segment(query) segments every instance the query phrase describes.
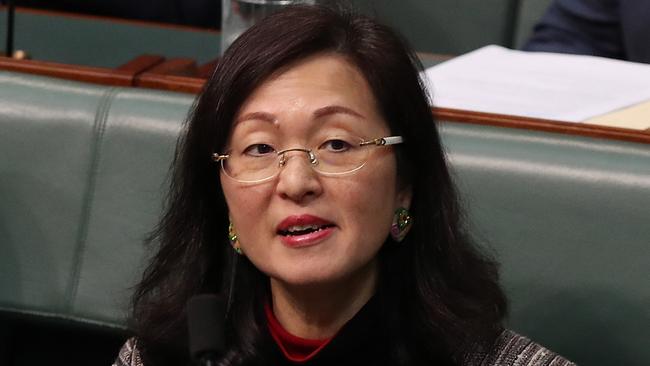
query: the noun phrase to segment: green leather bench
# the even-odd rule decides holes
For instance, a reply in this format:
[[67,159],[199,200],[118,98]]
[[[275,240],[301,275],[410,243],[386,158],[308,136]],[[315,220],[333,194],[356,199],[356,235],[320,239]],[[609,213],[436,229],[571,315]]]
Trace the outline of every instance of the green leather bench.
[[[30,341],[41,332],[61,340],[59,347],[73,347],[78,354],[69,350],[48,349],[52,357],[43,356],[51,365],[52,359],[61,358],[60,364],[80,364],[85,350],[91,355],[101,354],[103,364],[110,364],[125,335],[125,317],[130,290],[141,272],[144,250],[141,242],[158,218],[167,171],[180,125],[192,101],[192,97],[137,89],[115,89],[0,71],[0,308],[11,322],[11,329],[4,331],[7,338],[18,338]],[[35,364],[37,348],[27,352],[7,350],[7,358],[16,358],[16,364]],[[103,347],[74,329],[82,327],[109,346]],[[32,319],[43,320],[44,327],[36,327]],[[71,344],[68,336],[82,344]]]
[[[142,241],[158,219],[175,141],[194,96],[142,89],[113,88],[0,71],[0,338],[0,365],[32,365],[47,360],[49,365],[108,364],[128,333],[126,318],[131,287],[137,282],[148,253]],[[443,122],[440,130],[476,236],[502,261],[503,282],[513,305],[508,325],[584,365],[650,365],[650,224],[650,145],[450,122]]]
[[465,53],[489,44],[496,44],[508,47],[520,47],[531,32],[535,24],[541,17],[552,0],[399,0],[353,0],[352,2],[363,12],[374,15],[401,31],[415,49],[424,52],[455,55]]
[[374,15],[402,32],[416,50],[446,54],[457,54],[464,53],[488,44],[510,45],[513,34],[517,7],[520,0],[420,0],[354,0],[353,2],[362,12]]
[[[14,49],[26,51],[33,59],[68,64],[115,68],[143,54],[153,54],[171,58],[193,58],[199,65],[217,58],[220,53],[220,36],[217,32],[178,26],[164,26],[154,23],[112,20],[107,18],[75,16],[58,13],[37,12],[26,9],[18,9],[15,14]],[[0,8],[0,35],[2,54],[4,55],[6,32],[6,9]]]

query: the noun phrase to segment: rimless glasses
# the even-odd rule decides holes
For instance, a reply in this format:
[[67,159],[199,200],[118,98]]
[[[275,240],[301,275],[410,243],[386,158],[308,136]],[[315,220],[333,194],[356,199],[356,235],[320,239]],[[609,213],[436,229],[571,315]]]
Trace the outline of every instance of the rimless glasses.
[[306,154],[310,165],[316,172],[325,176],[341,176],[356,172],[366,164],[372,147],[381,147],[403,143],[403,138],[399,136],[393,136],[364,140],[360,138],[335,136],[326,138],[312,148],[291,148],[277,151],[273,145],[265,143],[260,143],[248,145],[243,145],[234,144],[226,154],[213,153],[212,160],[220,163],[222,170],[226,176],[238,182],[245,183],[260,183],[271,179],[276,176],[289,159],[288,155],[293,152]]

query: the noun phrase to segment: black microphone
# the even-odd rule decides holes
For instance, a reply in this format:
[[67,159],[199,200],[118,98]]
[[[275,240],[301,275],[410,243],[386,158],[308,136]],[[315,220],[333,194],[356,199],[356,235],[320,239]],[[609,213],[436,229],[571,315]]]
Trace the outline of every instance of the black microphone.
[[224,300],[221,296],[214,294],[203,294],[192,297],[187,304],[187,315],[189,335],[189,342],[190,354],[193,360],[204,366],[211,366],[216,365],[218,360],[222,357],[225,351],[225,336],[224,332],[225,304]]

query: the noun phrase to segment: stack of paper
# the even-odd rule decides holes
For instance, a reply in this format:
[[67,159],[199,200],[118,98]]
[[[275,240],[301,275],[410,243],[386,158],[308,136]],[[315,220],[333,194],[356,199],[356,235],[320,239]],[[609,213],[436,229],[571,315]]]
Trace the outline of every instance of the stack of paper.
[[511,50],[498,46],[487,46],[425,70],[425,81],[432,96],[433,105],[440,107],[577,122],[650,100],[650,65],[590,56],[527,52]]

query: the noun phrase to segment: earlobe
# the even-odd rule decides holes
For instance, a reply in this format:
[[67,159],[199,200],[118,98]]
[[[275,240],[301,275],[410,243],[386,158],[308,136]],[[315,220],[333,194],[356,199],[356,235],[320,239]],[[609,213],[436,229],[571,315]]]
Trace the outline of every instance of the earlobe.
[[412,197],[412,189],[411,184],[407,186],[403,187],[398,193],[396,197],[396,206],[397,208],[401,208],[410,209]]

